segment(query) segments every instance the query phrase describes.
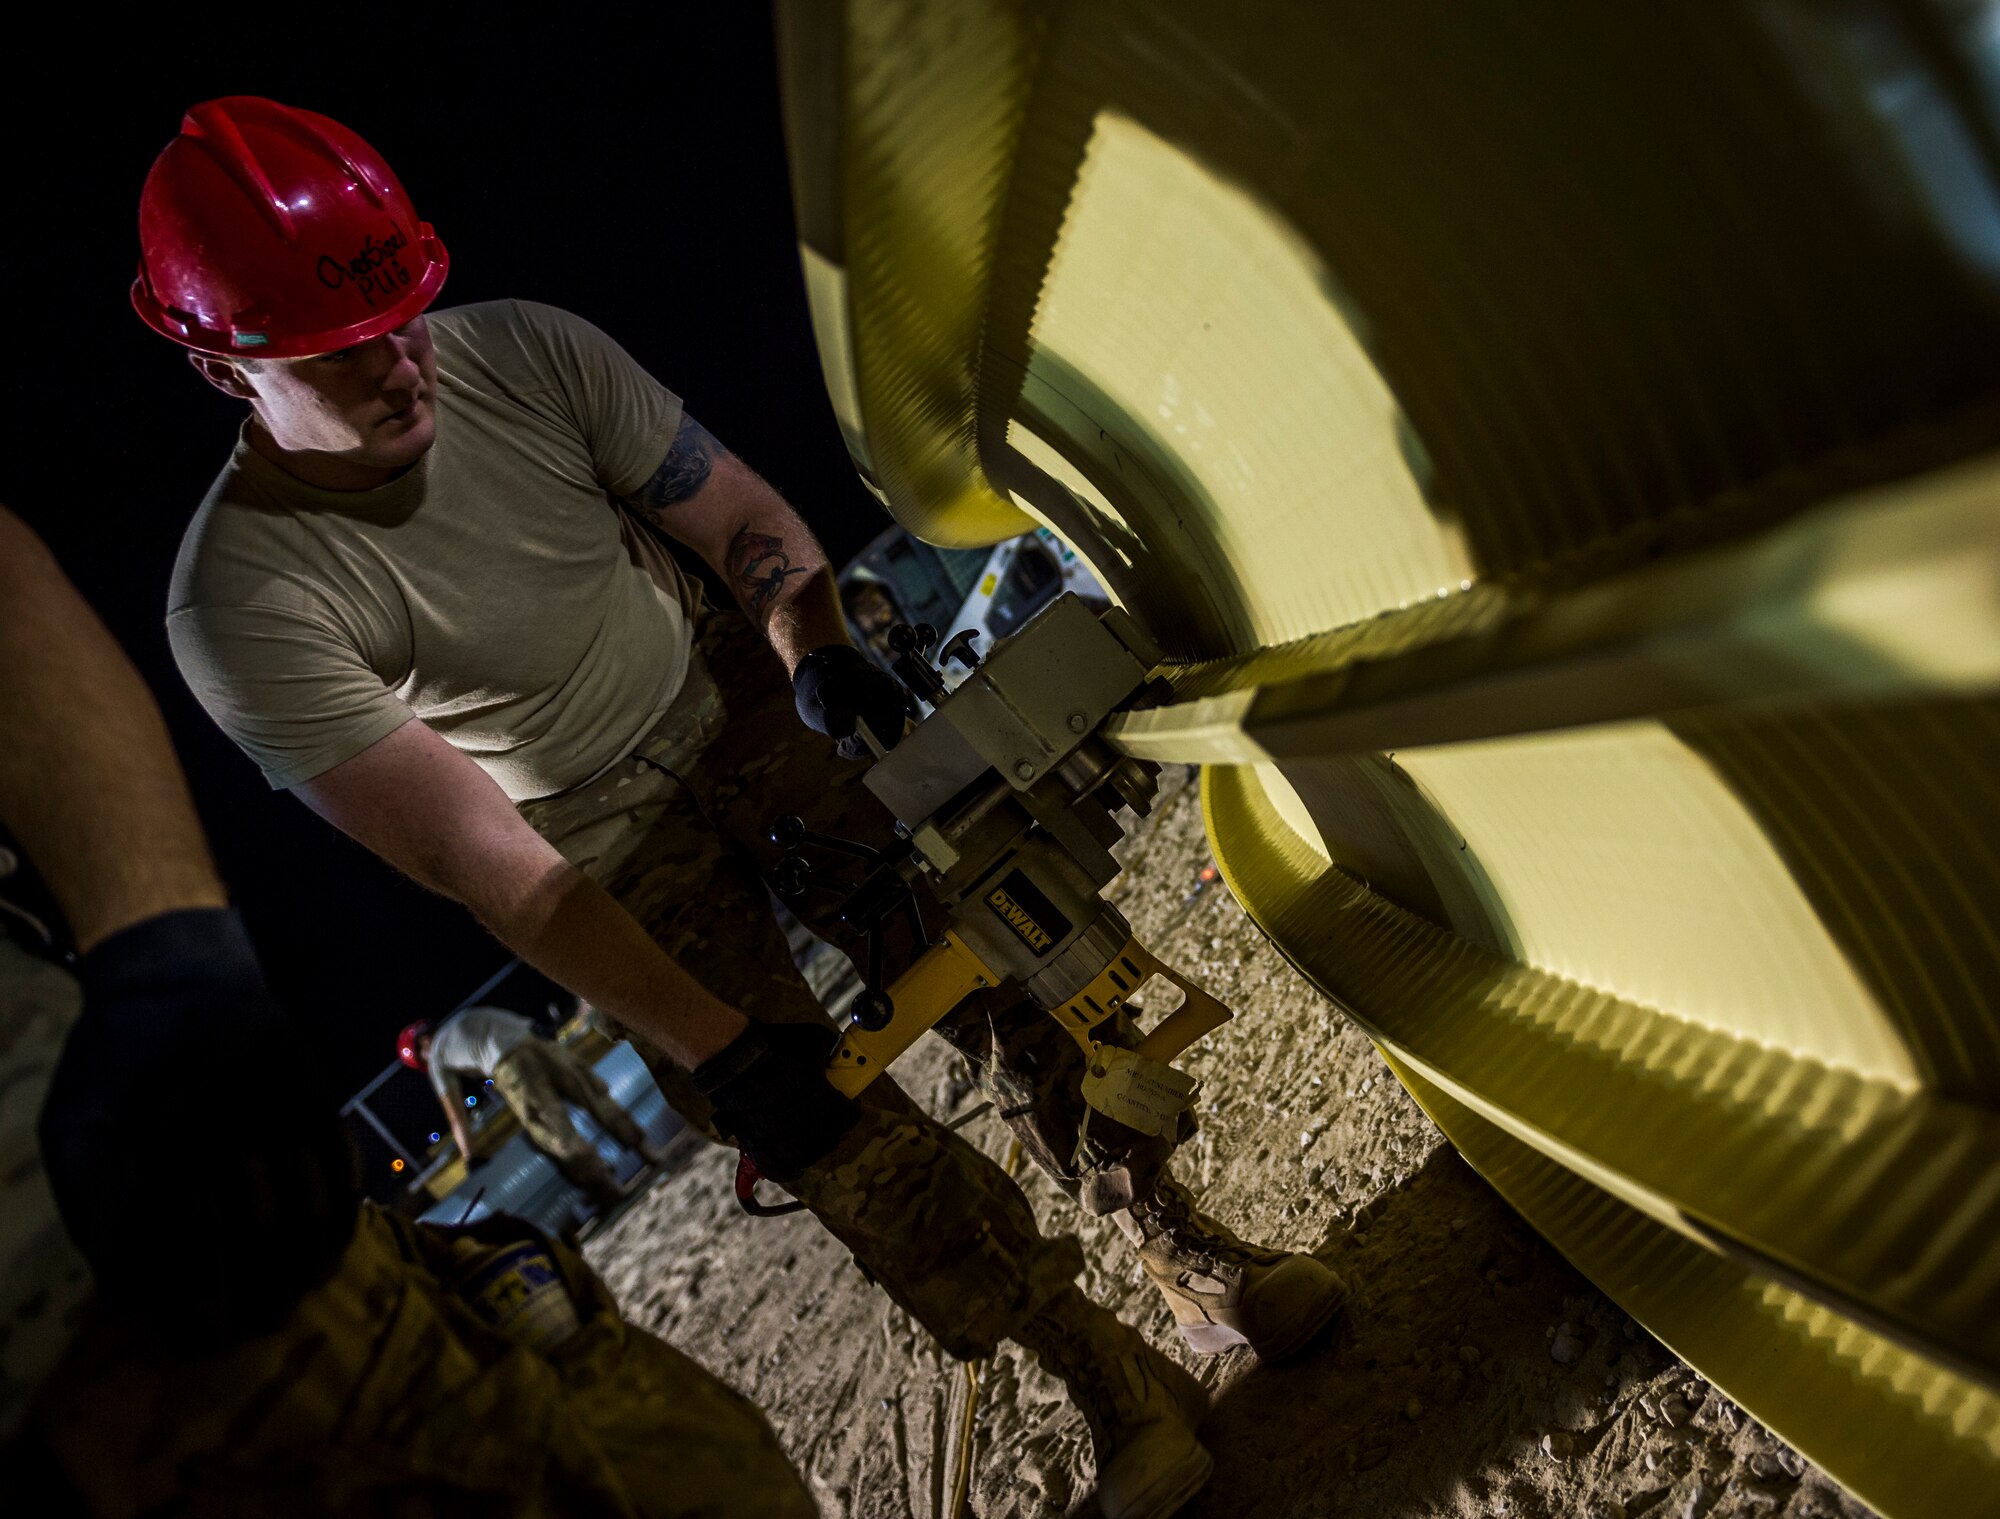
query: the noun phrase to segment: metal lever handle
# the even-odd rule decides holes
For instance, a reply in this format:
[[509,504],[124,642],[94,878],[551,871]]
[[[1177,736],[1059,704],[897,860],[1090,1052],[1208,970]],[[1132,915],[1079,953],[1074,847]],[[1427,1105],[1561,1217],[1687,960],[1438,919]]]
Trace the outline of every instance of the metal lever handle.
[[926,654],[937,641],[938,635],[936,628],[927,623],[908,624],[899,622],[891,628],[886,638],[892,651],[899,654]]
[[892,662],[892,670],[911,693],[921,701],[934,705],[947,693],[944,682],[925,656],[938,639],[937,629],[928,624],[899,624],[891,628],[888,635],[889,646],[896,656]]
[[972,648],[979,635],[976,629],[965,629],[954,634],[938,652],[937,664],[941,667],[948,661],[956,660],[967,672],[977,669],[981,658]]
[[846,883],[826,878],[813,871],[809,863],[801,856],[794,854],[781,858],[772,870],[771,884],[781,897],[795,897],[810,889],[817,889],[845,895],[850,889]]
[[810,845],[874,862],[880,860],[883,852],[855,842],[807,829],[801,819],[795,815],[782,815],[773,821],[768,834],[771,843],[788,851],[795,850],[802,845]]

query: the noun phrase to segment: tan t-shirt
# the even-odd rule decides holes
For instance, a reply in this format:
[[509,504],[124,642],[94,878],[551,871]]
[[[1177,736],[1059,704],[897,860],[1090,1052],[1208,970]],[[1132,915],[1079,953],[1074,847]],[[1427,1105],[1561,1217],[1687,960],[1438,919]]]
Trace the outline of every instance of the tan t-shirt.
[[515,801],[552,794],[587,780],[621,756],[667,707],[686,676],[690,639],[685,595],[663,554],[645,555],[660,581],[640,566],[627,521],[609,498],[636,492],[663,460],[681,421],[681,404],[595,326],[552,307],[510,300],[432,313],[428,319],[437,355],[437,440],[418,463],[388,486],[361,492],[324,491],[298,481],[240,442],[188,528],[179,553],[168,608],[168,630],[181,673],[208,712],[280,789],[311,780],[418,716],[478,763]]

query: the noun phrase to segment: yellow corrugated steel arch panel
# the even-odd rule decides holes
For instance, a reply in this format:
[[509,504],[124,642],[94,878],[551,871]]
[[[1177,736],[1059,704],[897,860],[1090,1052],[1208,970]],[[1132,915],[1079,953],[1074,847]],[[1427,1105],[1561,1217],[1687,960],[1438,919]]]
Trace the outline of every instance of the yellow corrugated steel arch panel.
[[1992,1396],[2000,1383],[2000,418],[2000,132],[1991,8],[1901,3],[1607,7],[1590,0],[1208,7],[1186,0],[781,6],[787,114],[806,272],[829,388],[859,468],[905,526],[940,543],[990,542],[1037,518],[1063,535],[1162,644],[1175,701],[1113,723],[1126,753],[1205,763],[1213,843],[1234,889],[1282,950],[1371,1032],[1443,1129],[1525,1214],[1658,1334],[1887,1514],[1970,1513],[2000,1488]]

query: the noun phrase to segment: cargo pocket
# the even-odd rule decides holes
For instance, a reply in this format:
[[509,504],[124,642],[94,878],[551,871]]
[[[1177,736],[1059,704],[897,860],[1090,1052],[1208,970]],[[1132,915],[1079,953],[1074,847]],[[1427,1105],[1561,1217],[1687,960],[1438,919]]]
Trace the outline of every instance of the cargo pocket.
[[554,1372],[543,1357],[476,1322],[471,1310],[429,1273],[412,1266],[379,1326],[376,1341],[334,1441],[348,1461],[405,1479],[431,1479],[473,1492],[521,1493],[538,1486],[546,1462],[554,1410],[564,1393]]

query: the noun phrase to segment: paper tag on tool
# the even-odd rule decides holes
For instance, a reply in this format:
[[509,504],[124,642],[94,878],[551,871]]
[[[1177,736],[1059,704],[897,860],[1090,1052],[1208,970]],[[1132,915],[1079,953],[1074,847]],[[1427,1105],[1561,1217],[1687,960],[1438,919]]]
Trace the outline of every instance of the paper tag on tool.
[[1098,1046],[1082,1082],[1083,1097],[1090,1106],[1134,1130],[1165,1138],[1177,1132],[1180,1114],[1190,1105],[1197,1082],[1193,1077],[1169,1065],[1118,1047]]

